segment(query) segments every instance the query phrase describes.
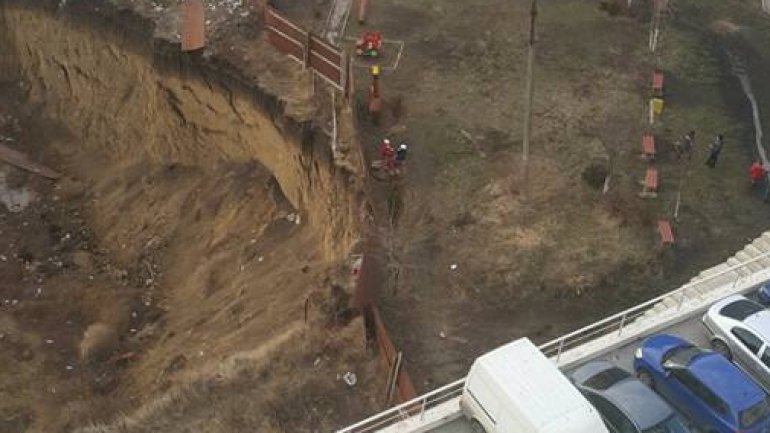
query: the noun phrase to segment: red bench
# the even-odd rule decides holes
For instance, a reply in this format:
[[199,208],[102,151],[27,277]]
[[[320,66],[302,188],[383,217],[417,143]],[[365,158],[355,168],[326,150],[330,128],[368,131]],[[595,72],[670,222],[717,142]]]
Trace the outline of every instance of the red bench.
[[645,178],[642,182],[643,188],[640,196],[644,198],[653,197],[657,197],[658,181],[658,173],[657,169],[653,167],[649,167],[646,172]]
[[650,134],[644,134],[642,140],[642,157],[649,159],[653,159],[655,156],[655,144],[654,137]]
[[663,88],[664,78],[662,72],[656,70],[653,72],[652,81],[652,86],[653,96],[661,97],[663,93]]
[[658,220],[658,230],[661,240],[662,245],[673,245],[675,241],[671,225],[669,221],[665,220]]

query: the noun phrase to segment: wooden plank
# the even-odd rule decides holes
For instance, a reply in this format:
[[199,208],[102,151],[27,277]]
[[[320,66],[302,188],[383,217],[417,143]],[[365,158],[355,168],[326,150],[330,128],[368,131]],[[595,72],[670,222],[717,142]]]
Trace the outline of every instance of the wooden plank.
[[31,161],[27,155],[23,153],[10,148],[4,145],[0,144],[0,160],[4,161],[14,166],[50,179],[57,179],[61,177],[61,174],[47,167],[32,161]]
[[183,5],[183,18],[182,23],[181,46],[182,51],[194,51],[205,47],[205,12],[203,4],[200,0],[186,0]]
[[290,38],[299,41],[305,41],[308,37],[308,32],[295,23],[284,17],[276,10],[273,7],[267,6],[265,12],[266,26],[274,28],[285,34]]
[[341,67],[342,63],[342,54],[340,49],[331,45],[325,41],[314,35],[311,35],[310,42],[311,51],[317,54],[331,63]]

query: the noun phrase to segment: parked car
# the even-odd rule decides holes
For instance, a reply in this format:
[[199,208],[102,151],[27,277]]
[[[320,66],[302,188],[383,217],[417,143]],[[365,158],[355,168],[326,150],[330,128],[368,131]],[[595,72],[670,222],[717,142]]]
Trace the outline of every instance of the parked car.
[[712,348],[738,364],[768,392],[770,392],[770,311],[766,310],[762,305],[739,295],[734,295],[726,298],[712,305],[703,317],[703,323],[712,337],[711,342]]
[[647,338],[636,351],[634,362],[634,368],[639,379],[664,397],[684,414],[688,416],[700,429],[707,433],[767,433],[770,429],[770,401],[764,390],[742,371],[723,356],[713,351],[701,349],[676,336],[663,334]]
[[582,366],[569,375],[575,385],[598,410],[609,430],[614,433],[691,433],[677,413],[663,399],[628,372],[607,361],[592,361]]

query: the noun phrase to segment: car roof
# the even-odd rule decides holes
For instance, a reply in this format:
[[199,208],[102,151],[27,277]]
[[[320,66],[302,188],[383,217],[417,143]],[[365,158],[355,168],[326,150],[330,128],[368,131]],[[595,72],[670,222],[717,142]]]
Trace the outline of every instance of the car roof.
[[740,295],[734,295],[723,299],[712,306],[711,312],[719,315],[722,320],[727,320],[737,324],[739,323],[750,329],[759,337],[765,341],[770,341],[770,311],[766,310],[763,306]]
[[712,306],[710,310],[717,312],[722,316],[738,321],[742,321],[747,317],[759,311],[765,310],[762,305],[748,299],[741,295],[732,295],[719,301]]
[[755,332],[759,337],[765,341],[770,341],[770,311],[764,310],[763,311],[750,316],[745,319],[743,324]]
[[601,394],[621,409],[637,426],[643,430],[647,429],[665,420],[673,414],[673,410],[653,391],[632,376],[627,379],[619,382],[605,391],[600,393]]
[[720,354],[708,352],[694,358],[687,368],[691,373],[732,408],[738,411],[745,410],[764,399],[764,392],[750,379],[734,365]]

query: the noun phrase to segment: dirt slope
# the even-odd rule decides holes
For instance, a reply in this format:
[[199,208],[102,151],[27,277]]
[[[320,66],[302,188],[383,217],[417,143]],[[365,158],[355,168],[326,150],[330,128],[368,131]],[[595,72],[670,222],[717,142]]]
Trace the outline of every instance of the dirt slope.
[[[4,177],[12,180],[10,187],[28,190],[37,198],[20,210],[2,207],[0,239],[0,296],[8,301],[0,316],[0,412],[3,431],[69,431],[97,422],[124,424],[116,417],[142,407],[120,431],[311,431],[349,421],[376,406],[368,397],[382,388],[372,355],[365,349],[361,323],[336,320],[344,308],[349,281],[348,254],[358,240],[361,203],[357,175],[334,161],[326,136],[311,122],[315,109],[311,100],[271,96],[298,80],[293,66],[255,42],[255,51],[264,55],[263,77],[251,86],[220,56],[182,56],[175,45],[153,37],[153,26],[133,13],[90,1],[46,2],[0,2],[0,69],[6,82],[0,92],[4,117],[11,120],[2,132],[16,148],[65,173],[61,181],[53,184],[2,165]],[[358,374],[358,384],[352,389],[338,378],[348,370]],[[302,410],[285,411],[287,403]],[[184,424],[174,414],[184,414]]]

